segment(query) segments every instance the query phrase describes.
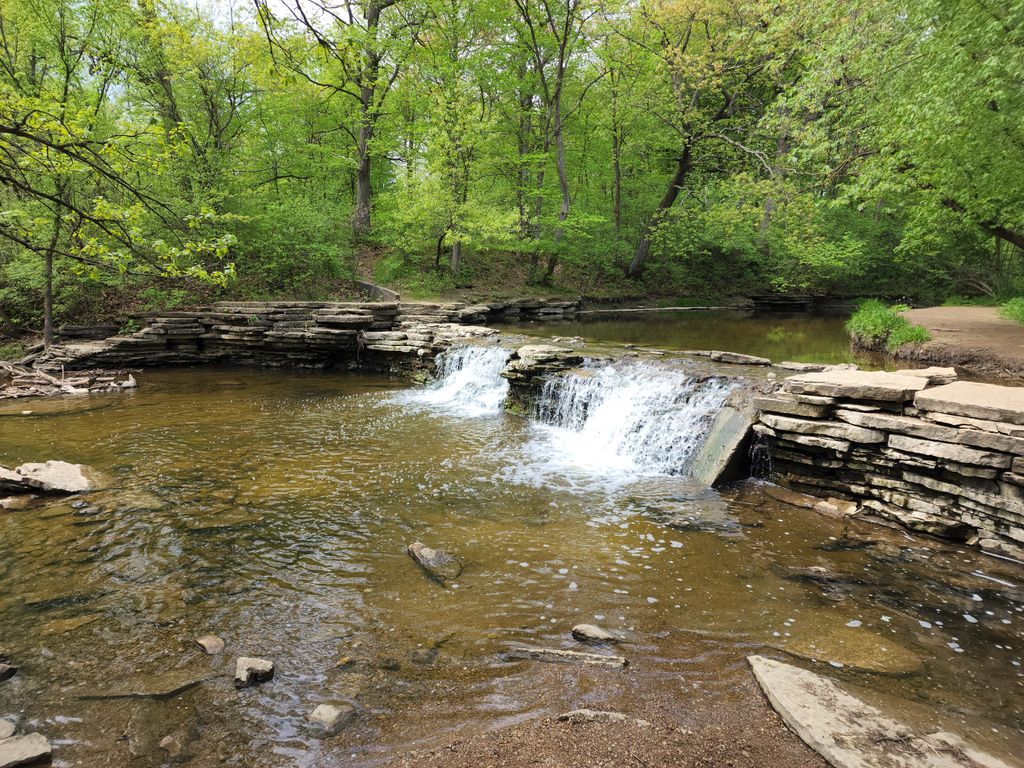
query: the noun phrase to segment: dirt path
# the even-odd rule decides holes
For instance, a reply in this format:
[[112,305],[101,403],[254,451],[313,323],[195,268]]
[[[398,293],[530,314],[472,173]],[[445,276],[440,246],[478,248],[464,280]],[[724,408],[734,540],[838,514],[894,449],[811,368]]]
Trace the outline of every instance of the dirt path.
[[932,336],[932,341],[918,347],[901,350],[896,357],[939,364],[953,365],[978,374],[1019,379],[1024,377],[1024,326],[1000,316],[996,307],[947,307],[943,306],[911,310],[903,314],[912,322],[926,328]]

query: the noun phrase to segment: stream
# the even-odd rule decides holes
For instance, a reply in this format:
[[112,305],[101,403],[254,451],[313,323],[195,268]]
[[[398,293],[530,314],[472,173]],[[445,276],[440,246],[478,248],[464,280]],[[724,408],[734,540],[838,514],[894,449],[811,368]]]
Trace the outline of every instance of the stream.
[[[373,375],[206,368],[145,371],[135,392],[0,405],[0,465],[56,459],[90,464],[106,478],[105,490],[0,515],[0,653],[20,665],[20,673],[0,686],[0,712],[52,738],[56,766],[164,765],[159,739],[174,731],[188,746],[178,762],[193,766],[370,766],[466,735],[580,707],[636,712],[658,705],[684,726],[700,718],[702,707],[744,708],[736,683],[749,677],[745,656],[764,652],[836,677],[878,702],[900,702],[901,715],[951,729],[1004,755],[1024,753],[1024,573],[1013,565],[969,549],[857,521],[841,521],[777,502],[755,480],[718,493],[687,480],[686,465],[735,381],[695,376],[686,362],[618,362],[547,386],[532,417],[503,412],[505,351],[497,347],[466,347],[445,353],[436,383],[423,387]],[[580,649],[568,632],[576,623],[593,623],[623,634],[624,672],[510,660],[504,654],[517,645]],[[464,558],[466,569],[447,589],[425,577],[404,551],[416,539]],[[236,692],[230,679],[237,655],[273,658],[278,672],[270,683]],[[358,716],[337,735],[325,738],[306,719],[317,703],[354,703]],[[154,676],[181,669],[202,681],[173,697],[108,697],[112,689],[146,692]],[[206,656],[192,640],[211,631],[227,640],[223,656]]]

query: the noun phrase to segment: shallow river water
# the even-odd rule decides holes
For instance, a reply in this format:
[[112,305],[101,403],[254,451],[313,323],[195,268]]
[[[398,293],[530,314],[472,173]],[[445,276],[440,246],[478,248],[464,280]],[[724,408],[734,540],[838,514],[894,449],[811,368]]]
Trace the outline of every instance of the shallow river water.
[[[660,701],[667,716],[684,725],[706,706],[743,709],[736,682],[747,679],[746,654],[785,657],[860,687],[872,700],[899,700],[907,718],[929,718],[1007,754],[1024,752],[1024,572],[970,550],[862,523],[845,523],[773,501],[756,482],[720,493],[693,485],[680,474],[705,422],[727,393],[728,383],[693,384],[681,363],[643,372],[602,373],[549,396],[545,421],[500,412],[492,361],[477,358],[449,364],[447,380],[428,389],[369,375],[204,369],[147,371],[133,394],[6,404],[0,410],[0,465],[55,458],[90,464],[106,477],[106,490],[0,516],[0,650],[22,669],[0,688],[0,713],[54,739],[56,766],[164,765],[157,743],[170,732],[182,737],[188,766],[367,766],[462,735],[584,706],[633,711]],[[583,621],[623,633],[630,667],[622,672],[509,660],[503,655],[518,644],[578,649],[568,630]],[[457,553],[467,564],[448,590],[427,579],[403,551],[415,539]],[[318,702],[350,701],[359,714],[340,734],[326,738],[305,720]],[[277,677],[260,687],[235,692],[230,678],[239,655],[273,658]],[[171,669],[204,681],[171,698],[112,698],[125,692],[145,693]],[[227,640],[224,656],[205,656],[192,639],[210,631]],[[684,414],[664,408],[685,389]],[[678,468],[658,463],[669,451]],[[573,411],[573,397],[590,405]]]

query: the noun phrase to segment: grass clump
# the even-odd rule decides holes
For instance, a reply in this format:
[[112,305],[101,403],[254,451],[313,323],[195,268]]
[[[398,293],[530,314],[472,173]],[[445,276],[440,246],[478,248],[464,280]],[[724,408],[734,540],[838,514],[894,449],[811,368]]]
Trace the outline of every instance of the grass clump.
[[1000,307],[1000,314],[1006,318],[1024,324],[1024,297],[1017,297],[1003,303]]
[[14,340],[9,342],[0,341],[0,360],[14,362],[25,356],[27,352],[27,346],[21,341]]
[[857,310],[847,322],[846,327],[849,332],[862,346],[875,348],[884,347],[887,351],[892,352],[907,344],[919,344],[930,340],[930,335],[925,328],[913,324],[900,314],[910,308],[906,304],[889,305],[877,299],[870,299],[861,302]]

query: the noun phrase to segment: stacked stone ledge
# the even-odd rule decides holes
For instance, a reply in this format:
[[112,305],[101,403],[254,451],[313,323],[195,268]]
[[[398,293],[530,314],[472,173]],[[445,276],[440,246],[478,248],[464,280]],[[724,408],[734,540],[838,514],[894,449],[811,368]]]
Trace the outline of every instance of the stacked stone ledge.
[[862,514],[877,516],[913,529],[972,543],[1015,556],[1024,555],[1024,388],[956,381],[952,369],[929,369],[891,373],[840,370],[798,375],[785,380],[779,391],[754,401],[761,413],[753,431],[770,444],[774,478],[782,485],[811,494],[856,501]]
[[489,304],[390,302],[220,302],[193,310],[165,312],[134,318],[143,326],[132,334],[87,341],[74,341],[56,346],[34,363],[41,369],[117,368],[208,363],[215,362],[246,365],[319,368],[337,365],[382,369],[408,367],[459,340],[489,335],[496,331],[473,325],[487,320],[560,319],[574,317],[580,304],[573,301],[530,299]]

